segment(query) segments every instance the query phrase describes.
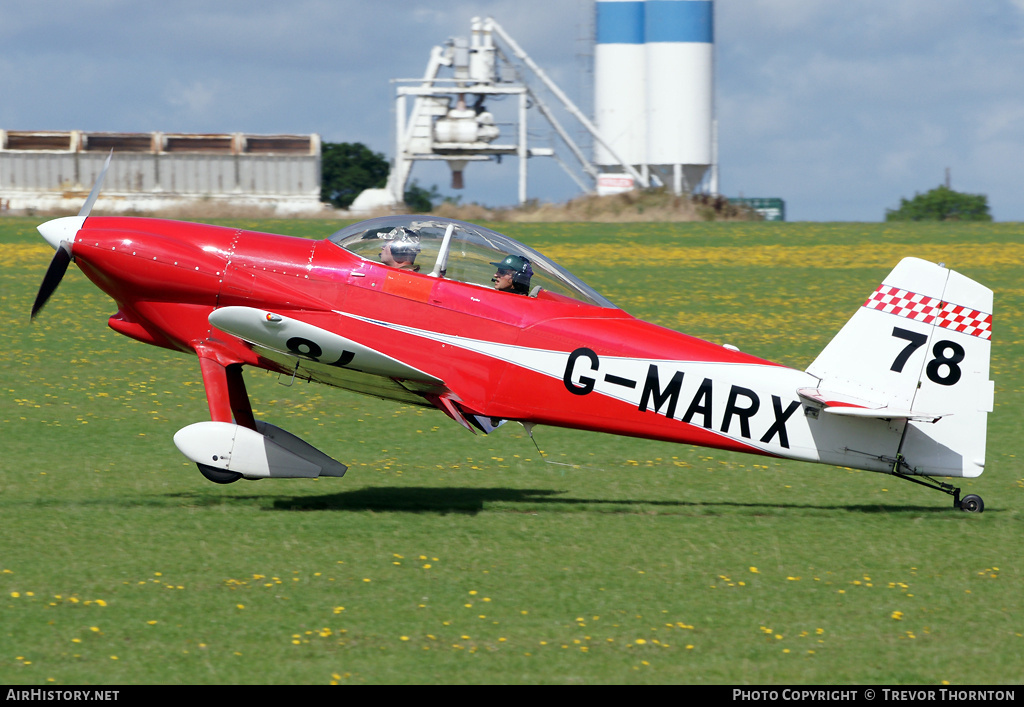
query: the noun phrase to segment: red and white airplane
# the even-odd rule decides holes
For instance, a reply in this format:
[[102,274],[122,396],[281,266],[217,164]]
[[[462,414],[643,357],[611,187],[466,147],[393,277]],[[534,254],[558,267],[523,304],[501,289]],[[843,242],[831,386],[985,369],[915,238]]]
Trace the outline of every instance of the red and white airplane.
[[805,372],[793,369],[633,318],[544,255],[487,228],[444,218],[415,215],[377,218],[351,225],[321,241],[169,220],[89,216],[102,176],[79,215],[45,222],[37,229],[56,250],[33,309],[33,318],[49,298],[72,260],[119,307],[108,323],[117,332],[151,345],[198,355],[211,419],[187,426],[174,435],[175,444],[212,482],[229,483],[242,478],[342,476],[347,467],[286,431],[254,418],[241,372],[248,365],[403,403],[435,407],[468,429],[489,432],[504,421],[584,429],[869,470],[895,475],[948,493],[961,510],[982,512],[983,500],[930,477],[977,477],[984,469],[987,414],[993,410],[994,385],[989,379],[993,291],[943,266],[911,258],[901,261]]

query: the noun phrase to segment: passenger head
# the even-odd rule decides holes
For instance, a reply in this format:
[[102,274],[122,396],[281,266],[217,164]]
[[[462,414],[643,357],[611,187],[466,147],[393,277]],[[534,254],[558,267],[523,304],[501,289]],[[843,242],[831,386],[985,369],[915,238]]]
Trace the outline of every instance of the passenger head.
[[521,256],[515,255],[509,255],[499,262],[491,262],[496,268],[496,273],[492,280],[495,284],[495,289],[502,291],[509,291],[528,295],[530,288],[530,283],[533,273],[529,260]]
[[392,267],[407,268],[413,268],[415,260],[421,249],[419,237],[409,229],[402,227],[396,227],[389,232],[380,236],[384,241],[381,251],[381,262]]

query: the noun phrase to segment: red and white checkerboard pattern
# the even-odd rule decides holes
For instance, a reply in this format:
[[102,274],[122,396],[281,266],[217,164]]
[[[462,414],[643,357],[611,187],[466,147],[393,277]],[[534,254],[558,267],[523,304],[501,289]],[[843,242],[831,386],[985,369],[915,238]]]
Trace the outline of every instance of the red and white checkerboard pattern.
[[987,340],[991,340],[992,315],[948,302],[891,286],[881,285],[864,304],[865,307],[964,333]]

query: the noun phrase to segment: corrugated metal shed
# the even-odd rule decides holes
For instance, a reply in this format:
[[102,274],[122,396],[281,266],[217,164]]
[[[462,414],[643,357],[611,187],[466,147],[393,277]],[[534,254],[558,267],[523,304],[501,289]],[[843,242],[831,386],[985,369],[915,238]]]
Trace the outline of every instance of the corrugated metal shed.
[[97,208],[121,211],[144,211],[171,208],[199,200],[230,205],[270,207],[280,212],[320,211],[320,140],[318,135],[199,134],[14,131],[0,131],[0,205],[13,209],[52,209],[75,208],[73,202],[84,198],[95,180],[109,151],[115,152]]

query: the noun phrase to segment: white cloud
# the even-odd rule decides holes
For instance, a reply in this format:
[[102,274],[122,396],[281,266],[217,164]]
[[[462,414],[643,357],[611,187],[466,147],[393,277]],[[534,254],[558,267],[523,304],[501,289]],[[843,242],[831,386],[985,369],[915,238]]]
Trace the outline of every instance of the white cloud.
[[[371,4],[349,0],[300,0],[285,4],[269,0],[175,0],[165,5],[124,0],[4,0],[0,20],[0,127],[43,129],[287,132],[318,132],[328,140],[360,141],[390,156],[394,89],[391,78],[422,76],[431,47],[453,36],[468,36],[471,16],[493,16],[586,112],[592,76],[585,72],[592,7],[590,0],[457,0],[444,4],[397,0]],[[717,0],[716,6],[716,79],[722,183],[727,192],[786,197],[792,219],[877,219],[903,195],[935,185],[948,165],[956,183],[988,195],[998,217],[1024,219],[1024,202],[1017,193],[1024,180],[1024,122],[1024,0],[967,3],[960,0]],[[472,167],[464,199],[502,205],[515,200],[515,159]],[[573,197],[577,187],[555,167],[536,159],[530,163],[530,196],[555,200]],[[446,189],[447,174],[418,164],[413,176]],[[530,115],[531,132],[547,133],[539,116]]]
[[216,102],[218,92],[213,85],[199,81],[194,81],[186,85],[177,80],[172,80],[166,87],[164,91],[164,98],[167,103],[174,108],[182,110],[187,115],[191,117],[206,118]]

